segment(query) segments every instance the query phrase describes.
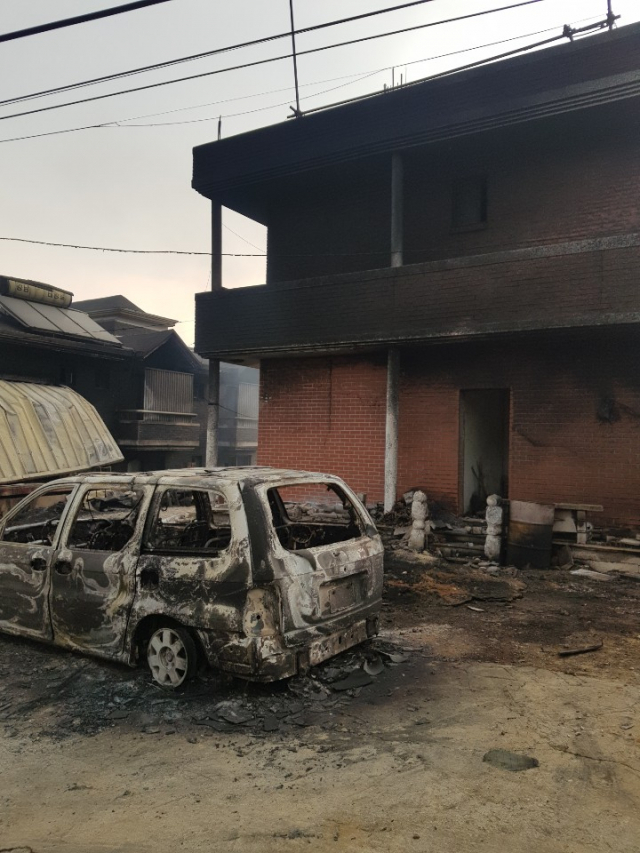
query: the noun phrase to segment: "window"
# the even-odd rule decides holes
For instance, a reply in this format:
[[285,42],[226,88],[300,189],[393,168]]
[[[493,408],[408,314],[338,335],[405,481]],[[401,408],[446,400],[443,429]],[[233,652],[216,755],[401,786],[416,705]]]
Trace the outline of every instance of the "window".
[[86,492],[75,518],[68,538],[67,547],[73,550],[81,550],[115,552],[121,551],[128,543],[133,535],[143,496],[143,491],[116,487],[108,489],[93,489]]
[[31,499],[28,504],[18,510],[16,514],[8,516],[2,537],[2,541],[17,543],[30,544],[51,545],[57,528],[72,491],[73,487],[51,490],[43,493]]
[[228,506],[223,495],[212,490],[177,489],[164,490],[156,495],[154,509],[151,515],[151,523],[146,533],[145,542],[146,549],[156,552],[192,551],[205,552],[211,557],[228,548],[231,541],[231,527]]
[[487,181],[485,176],[472,176],[454,180],[452,196],[452,230],[471,230],[484,227],[487,222]]
[[364,532],[359,515],[351,501],[337,485],[324,483],[303,483],[299,484],[268,489],[267,496],[272,518],[272,523],[281,544],[285,549],[293,551],[341,542],[360,537]]

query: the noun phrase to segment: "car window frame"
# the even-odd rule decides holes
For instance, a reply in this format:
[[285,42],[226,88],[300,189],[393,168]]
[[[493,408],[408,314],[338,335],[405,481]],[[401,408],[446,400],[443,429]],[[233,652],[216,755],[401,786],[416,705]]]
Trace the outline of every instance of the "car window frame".
[[0,520],[0,547],[12,546],[34,547],[34,543],[9,542],[3,538],[8,523],[13,518],[18,515],[27,504],[50,492],[61,492],[65,489],[69,488],[68,498],[57,525],[50,545],[42,546],[55,549],[59,547],[60,538],[71,508],[75,503],[80,484],[75,482],[67,484],[48,484],[37,489],[27,495]]
[[[130,548],[140,528],[140,521],[145,514],[149,499],[148,491],[143,484],[129,483],[123,483],[119,481],[105,482],[98,483],[94,482],[78,483],[77,488],[77,494],[75,495],[73,508],[59,525],[61,532],[58,543],[59,548],[73,552],[103,554],[119,554]],[[136,518],[132,535],[124,546],[120,550],[84,549],[70,544],[69,539],[75,523],[81,510],[86,495],[93,491],[99,491],[119,488],[126,491],[141,491],[141,497],[138,505]]]
[[[140,554],[149,555],[202,558],[217,559],[228,555],[236,539],[236,533],[231,506],[228,496],[223,489],[209,484],[203,485],[165,484],[156,486],[150,501],[140,542]],[[181,548],[177,547],[163,548],[148,545],[152,530],[158,519],[163,495],[169,491],[176,491],[214,493],[224,498],[229,515],[229,524],[231,531],[230,541],[225,549],[214,551],[210,549],[189,547]]]
[[315,478],[311,480],[286,479],[261,484],[257,489],[264,510],[267,532],[274,534],[268,538],[272,539],[274,553],[280,558],[293,556],[300,552],[290,550],[284,547],[278,538],[269,501],[269,491],[274,489],[281,498],[278,490],[287,487],[313,485],[330,486],[341,491],[351,503],[358,517],[361,531],[359,536],[337,543],[313,546],[310,550],[335,548],[379,535],[365,507],[365,514],[362,510],[363,506],[353,491],[342,481],[336,481],[331,478]]

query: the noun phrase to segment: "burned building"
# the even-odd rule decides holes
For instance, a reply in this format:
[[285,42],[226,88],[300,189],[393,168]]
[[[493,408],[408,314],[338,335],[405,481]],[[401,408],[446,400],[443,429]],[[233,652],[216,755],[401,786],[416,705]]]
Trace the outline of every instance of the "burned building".
[[[84,311],[134,354],[126,402],[124,395],[117,416],[116,436],[125,455],[128,470],[134,471],[186,467],[203,464],[205,458],[208,373],[207,363],[189,348],[175,330],[176,320],[145,312],[122,294],[75,302],[76,307]],[[255,464],[257,443],[258,370],[240,365],[224,364],[221,371],[220,398],[220,464],[229,465]]]
[[[203,357],[261,364],[261,393],[258,462],[337,473],[369,499],[391,505],[398,494],[416,485],[457,512],[474,511],[493,492],[516,500],[603,505],[602,522],[640,525],[640,381],[636,363],[640,333],[638,180],[640,176],[640,25],[633,26],[411,85],[195,148],[193,187],[213,202],[213,290],[197,295],[196,349]],[[268,226],[267,281],[261,286],[224,290],[219,273],[221,205]]]

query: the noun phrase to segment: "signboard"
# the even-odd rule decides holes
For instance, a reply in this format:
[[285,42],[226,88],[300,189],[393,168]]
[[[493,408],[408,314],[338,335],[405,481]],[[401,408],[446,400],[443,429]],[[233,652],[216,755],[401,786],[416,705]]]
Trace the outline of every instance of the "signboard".
[[0,276],[0,293],[4,295],[33,302],[43,303],[66,309],[72,304],[73,293],[45,284],[26,280],[16,279]]

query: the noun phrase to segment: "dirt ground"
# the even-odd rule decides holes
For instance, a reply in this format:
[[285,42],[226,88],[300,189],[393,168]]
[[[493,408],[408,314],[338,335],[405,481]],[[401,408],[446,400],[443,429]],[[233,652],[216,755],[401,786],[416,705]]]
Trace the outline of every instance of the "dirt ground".
[[[394,562],[388,567],[381,639],[318,668],[311,676],[261,688],[205,672],[183,696],[168,695],[150,683],[146,674],[17,639],[0,638],[0,850],[27,853],[131,851],[322,851],[517,851],[638,853],[640,832],[640,766],[638,709],[640,690],[638,605],[640,584],[631,580],[597,581],[558,571],[488,573],[477,567]],[[537,766],[516,772],[483,759],[496,749],[537,760]],[[599,650],[564,658],[557,653],[603,642]]]

